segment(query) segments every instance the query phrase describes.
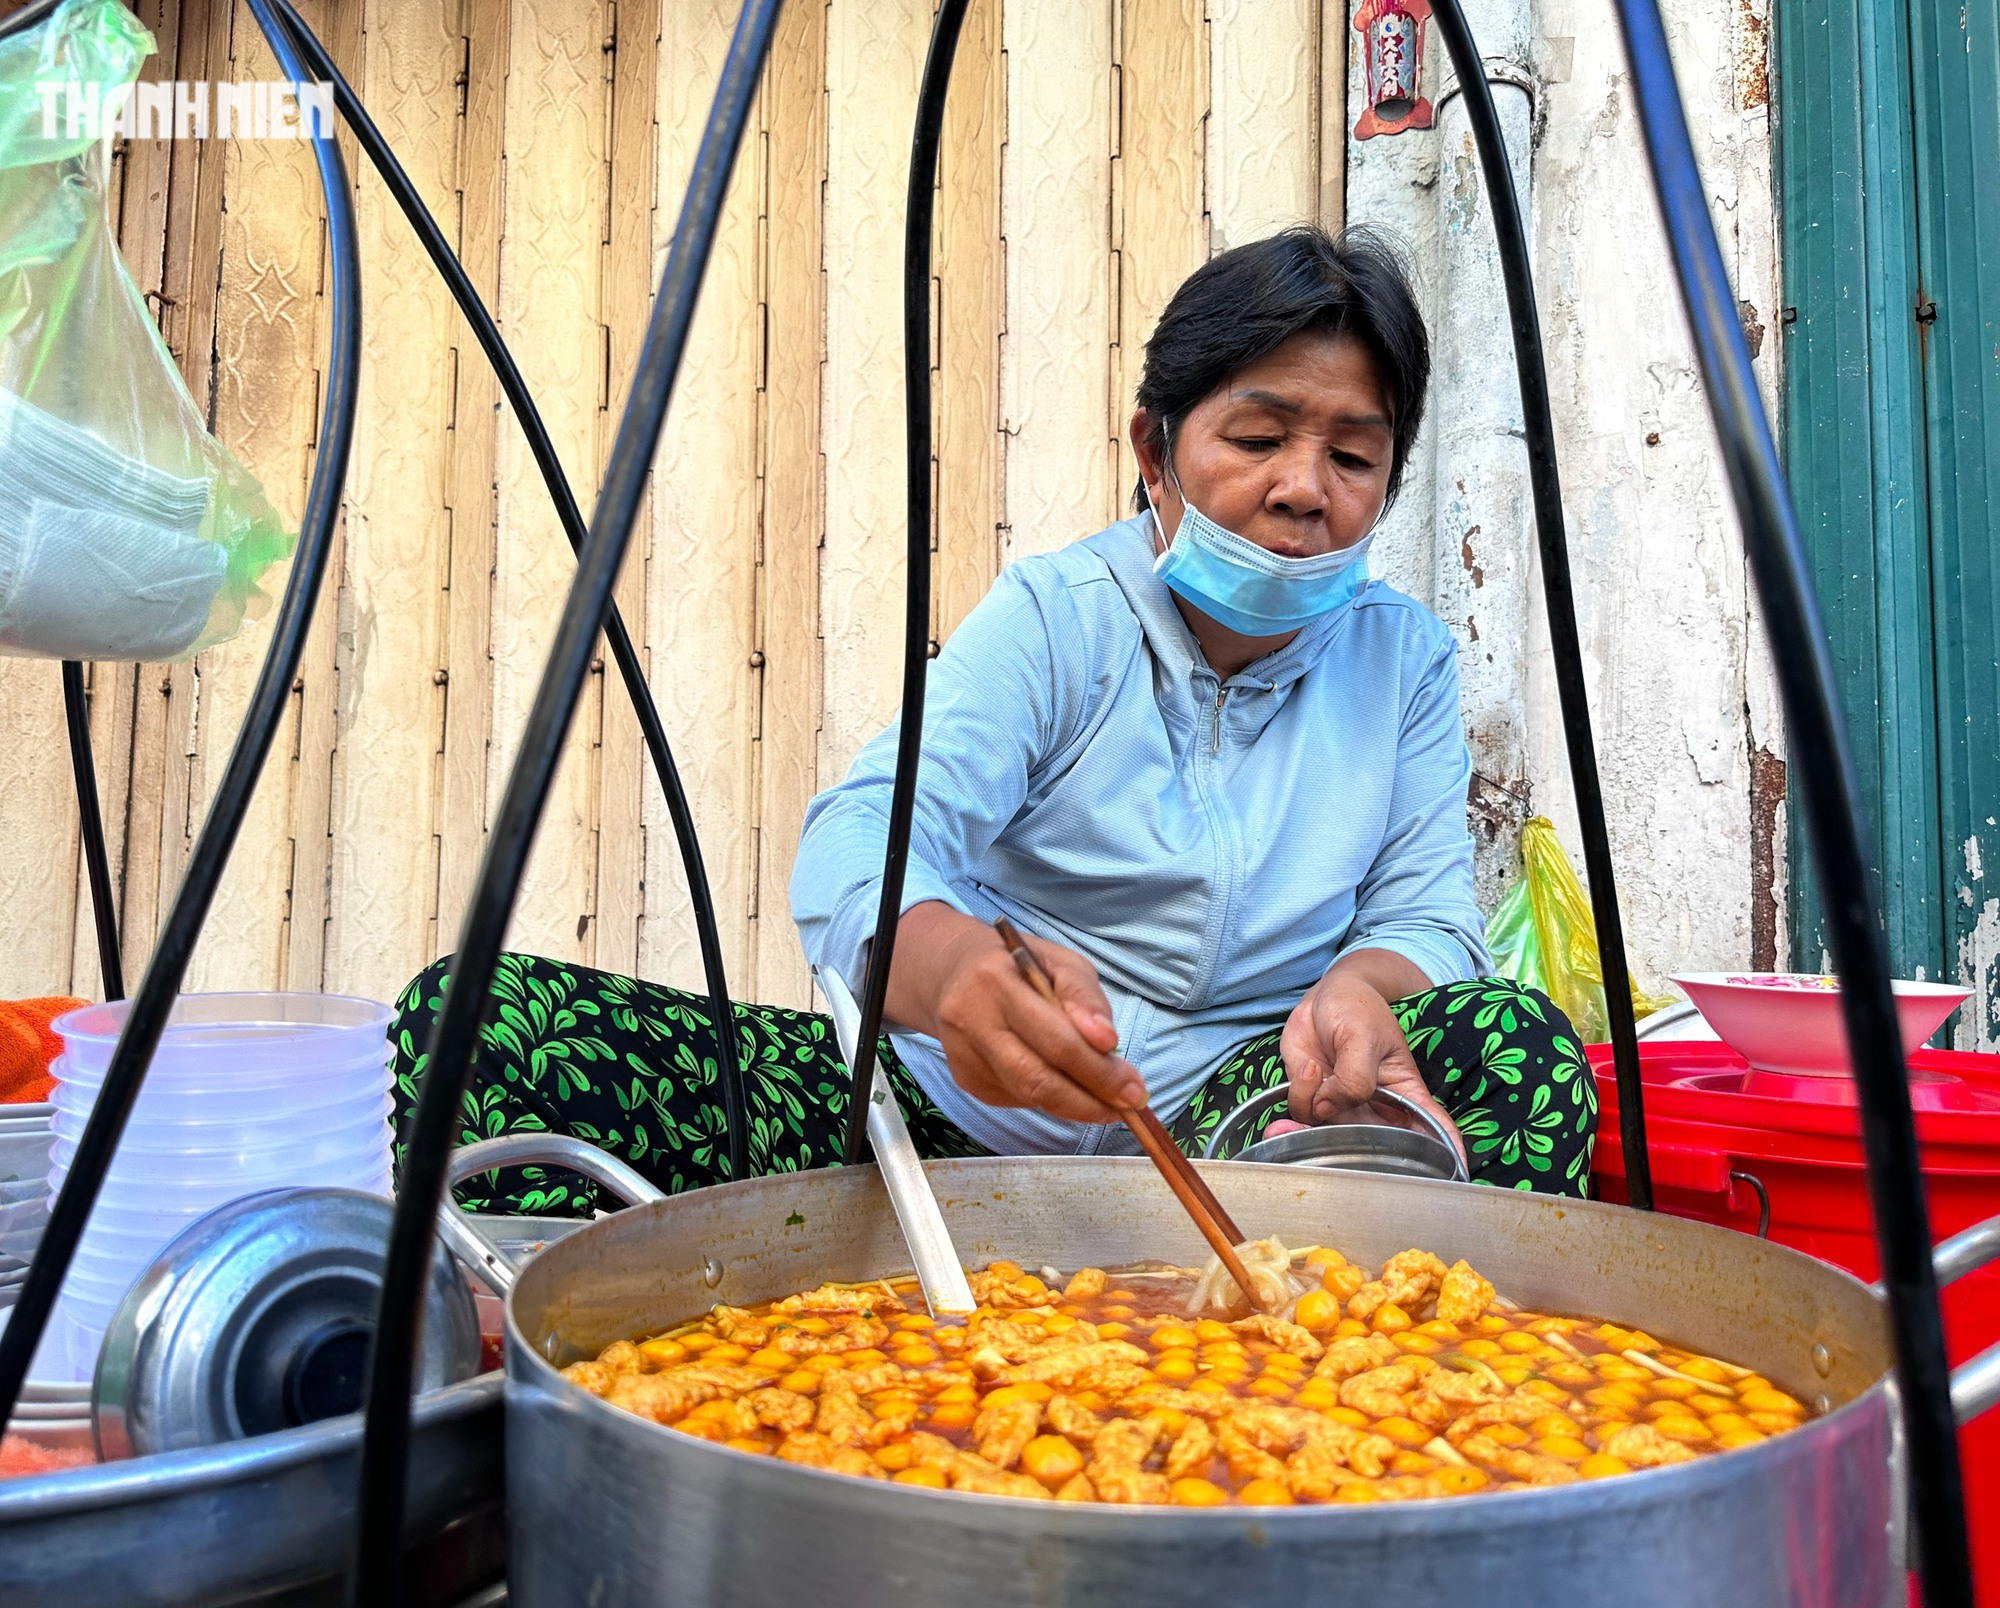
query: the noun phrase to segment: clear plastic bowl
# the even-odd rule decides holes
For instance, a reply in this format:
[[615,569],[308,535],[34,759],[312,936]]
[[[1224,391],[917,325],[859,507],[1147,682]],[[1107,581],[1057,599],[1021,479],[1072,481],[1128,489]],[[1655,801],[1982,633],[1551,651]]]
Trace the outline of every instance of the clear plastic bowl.
[[[316,1181],[340,1180],[357,1169],[368,1175],[389,1152],[392,1134],[386,1123],[377,1122],[364,1129],[314,1136],[311,1143],[299,1143],[290,1150],[247,1144],[230,1149],[176,1152],[121,1152],[114,1160],[108,1183],[185,1185],[208,1192],[299,1183],[309,1171]],[[51,1153],[51,1178],[66,1176],[74,1162],[76,1147],[66,1141],[56,1141]]]
[[150,1254],[134,1262],[86,1261],[80,1250],[65,1278],[62,1299],[79,1315],[101,1315],[107,1319],[135,1280],[154,1258]]
[[[246,1166],[181,1177],[131,1176],[116,1166],[100,1188],[96,1207],[138,1212],[198,1208],[203,1212],[247,1194],[283,1187],[342,1187],[375,1191],[390,1172],[390,1136],[385,1126],[379,1139],[344,1153],[309,1161],[280,1156],[254,1168]],[[51,1167],[48,1195],[52,1201],[67,1178],[68,1167]]]
[[[377,1131],[386,1132],[393,1105],[390,1095],[385,1092],[364,1096],[344,1105],[313,1112],[308,1121],[291,1112],[275,1112],[261,1120],[156,1123],[145,1127],[129,1125],[117,1148],[113,1164],[114,1172],[134,1163],[157,1170],[172,1158],[223,1157],[259,1157],[269,1154],[325,1153],[329,1148],[346,1148]],[[80,1114],[57,1113],[50,1159],[65,1165],[72,1161],[89,1119]]]
[[[377,1002],[337,995],[273,992],[180,995],[153,1057],[144,1088],[174,1094],[211,1093],[220,1096],[279,1092],[322,1084],[331,1071],[371,1067],[386,1069],[390,1048],[386,1034],[393,1010]],[[129,1010],[128,1000],[84,1007],[58,1018],[52,1026],[64,1038],[69,1080],[91,1086],[101,1082]]]
[[[327,1063],[307,1079],[296,1079],[284,1085],[248,1084],[234,1089],[202,1088],[182,1091],[148,1077],[134,1105],[129,1124],[142,1130],[164,1122],[176,1124],[267,1119],[280,1113],[301,1121],[311,1121],[389,1092],[392,1083],[385,1058],[372,1058],[347,1064]],[[87,1118],[95,1104],[102,1080],[76,1078],[72,1059],[64,1053],[52,1061],[49,1072],[57,1081],[51,1097],[53,1125]]]

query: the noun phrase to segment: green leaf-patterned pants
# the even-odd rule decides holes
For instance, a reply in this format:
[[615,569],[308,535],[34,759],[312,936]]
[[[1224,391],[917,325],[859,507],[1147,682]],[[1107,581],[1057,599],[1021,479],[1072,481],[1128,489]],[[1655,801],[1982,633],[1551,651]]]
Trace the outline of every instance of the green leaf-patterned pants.
[[[463,1112],[462,1143],[513,1132],[558,1132],[587,1140],[628,1162],[669,1194],[726,1181],[729,1150],[706,997],[653,983],[528,955],[508,954],[499,963]],[[1392,1006],[1427,1085],[1460,1127],[1477,1183],[1577,1196],[1586,1194],[1598,1112],[1594,1086],[1571,1024],[1545,995],[1503,979],[1478,979],[1425,991]],[[838,1164],[850,1083],[829,1018],[782,1007],[737,1004],[734,1009],[739,1062],[745,1069],[746,1156],[751,1173],[759,1175]],[[1183,1151],[1199,1154],[1222,1119],[1245,1101],[1286,1081],[1275,1028],[1232,1051],[1168,1128]],[[471,1210],[587,1216],[598,1206],[596,1186],[567,1170],[511,1168],[461,1185],[457,1198]],[[427,968],[403,991],[393,1032],[397,1122],[402,1129],[425,1073],[425,1047],[446,986],[450,961]],[[988,1154],[940,1112],[883,1040],[880,1057],[920,1152],[931,1159]],[[1262,1134],[1261,1120],[1228,1147],[1229,1154]]]

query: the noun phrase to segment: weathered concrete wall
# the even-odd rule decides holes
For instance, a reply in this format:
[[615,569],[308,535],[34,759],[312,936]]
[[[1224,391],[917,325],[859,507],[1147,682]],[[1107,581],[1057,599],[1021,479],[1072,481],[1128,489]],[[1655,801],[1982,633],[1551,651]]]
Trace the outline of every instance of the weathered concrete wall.
[[[1781,951],[1783,747],[1747,575],[1646,171],[1618,32],[1603,0],[1534,0],[1532,65],[1537,79],[1531,225],[1582,637],[1622,907],[1635,963],[1656,981],[1674,969],[1766,964]],[[1440,400],[1406,495],[1385,523],[1381,544],[1389,576],[1428,600],[1460,635],[1476,764],[1475,817],[1494,827],[1528,810],[1551,815],[1575,858],[1579,843],[1530,531],[1494,519],[1504,500],[1472,508],[1463,485],[1468,448],[1449,439],[1450,420],[1481,409],[1519,416],[1512,362],[1468,364],[1441,350]],[[1668,17],[1688,115],[1768,398],[1775,381],[1777,304],[1764,15],[1758,0],[1675,0]],[[1489,295],[1456,234],[1480,182],[1470,145],[1448,102],[1437,130],[1352,144],[1348,215],[1408,237],[1422,263],[1434,329],[1451,329],[1453,292]],[[1514,874],[1511,836],[1496,829],[1482,849],[1481,892],[1489,897]],[[1493,627],[1514,614],[1505,586],[1526,559],[1526,638]],[[1431,83],[1444,80],[1443,50],[1431,37]],[[1358,50],[1349,92],[1357,108],[1363,94]],[[1503,117],[1520,92],[1497,90]]]

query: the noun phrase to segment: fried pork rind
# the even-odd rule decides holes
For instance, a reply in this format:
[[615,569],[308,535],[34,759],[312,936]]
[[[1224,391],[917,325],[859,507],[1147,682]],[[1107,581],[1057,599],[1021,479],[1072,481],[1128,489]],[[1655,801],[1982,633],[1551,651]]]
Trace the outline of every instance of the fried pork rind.
[[813,1291],[794,1295],[772,1304],[773,1314],[810,1314],[824,1316],[877,1313],[900,1315],[908,1310],[906,1304],[888,1285],[879,1283],[860,1286],[848,1286],[828,1283]]
[[633,1342],[617,1341],[606,1347],[596,1361],[612,1375],[649,1372],[652,1364]]
[[722,1365],[680,1367],[661,1374],[618,1374],[603,1395],[613,1405],[658,1423],[674,1422],[696,1405],[727,1395],[740,1394],[764,1383],[763,1376],[748,1368]]
[[1377,1367],[1345,1379],[1338,1388],[1342,1406],[1356,1409],[1378,1419],[1406,1414],[1407,1406],[1404,1393],[1412,1391],[1426,1371],[1412,1360],[1404,1359]]
[[1447,1439],[1455,1442],[1467,1435],[1498,1424],[1529,1425],[1559,1409],[1555,1403],[1533,1392],[1517,1389],[1503,1397],[1475,1405],[1456,1418],[1446,1432]]
[[1414,1312],[1436,1291],[1449,1270],[1439,1258],[1427,1251],[1413,1249],[1391,1256],[1378,1279],[1363,1284],[1346,1300],[1349,1315],[1366,1322],[1385,1304],[1394,1304],[1406,1312]]
[[1239,1402],[1226,1414],[1217,1430],[1217,1443],[1235,1478],[1272,1478],[1286,1484],[1295,1495],[1310,1501],[1325,1501],[1340,1485],[1358,1477],[1378,1477],[1398,1449],[1391,1440],[1301,1408]]
[[1045,1405],[1045,1418],[1051,1428],[1072,1441],[1085,1446],[1093,1442],[1104,1421],[1094,1412],[1069,1396],[1057,1393]]
[[1456,1324],[1467,1322],[1483,1314],[1496,1295],[1495,1287],[1461,1258],[1441,1278],[1435,1314],[1439,1320]]
[[1084,1471],[1102,1502],[1121,1504],[1164,1503],[1170,1499],[1170,1482],[1165,1475],[1146,1471],[1144,1464],[1163,1435],[1163,1426],[1156,1418],[1124,1419],[1108,1422],[1100,1429],[1094,1443],[1093,1454]]
[[1152,1376],[1145,1366],[1148,1353],[1124,1341],[1087,1339],[1069,1345],[1055,1344],[1004,1370],[1003,1376],[1009,1383],[1046,1383],[1063,1390],[1096,1390],[1116,1397],[1153,1383]]
[[1018,1460],[1022,1451],[1040,1428],[1044,1410],[1041,1403],[1025,1400],[1014,1400],[983,1409],[974,1420],[973,1433],[978,1443],[978,1454],[999,1469],[1011,1469]]
[[1262,1339],[1290,1354],[1308,1360],[1318,1359],[1325,1349],[1313,1334],[1299,1325],[1265,1313],[1259,1313],[1233,1322],[1230,1326],[1234,1332]]
[[1444,1426],[1466,1410],[1499,1400],[1508,1393],[1508,1387],[1495,1377],[1486,1374],[1457,1371],[1451,1368],[1437,1368],[1420,1379],[1405,1408],[1405,1414],[1419,1423],[1435,1429]]
[[1055,1305],[1057,1297],[1039,1277],[1024,1272],[1012,1264],[995,1264],[987,1270],[968,1275],[968,1281],[975,1300],[980,1306],[1003,1312]]
[[1328,1344],[1324,1354],[1314,1369],[1315,1376],[1340,1381],[1393,1361],[1402,1354],[1385,1335],[1345,1336]]
[[1035,1500],[1050,1500],[1050,1492],[1030,1476],[1008,1472],[979,1455],[961,1450],[942,1437],[926,1432],[919,1432],[909,1437],[913,1465],[933,1468],[943,1473],[952,1489],[980,1494],[1022,1497]]
[[773,1342],[777,1348],[798,1357],[828,1354],[839,1354],[881,1346],[889,1337],[889,1328],[879,1318],[855,1317],[824,1335],[812,1334],[800,1329],[786,1327],[778,1329]]
[[785,1435],[777,1449],[777,1457],[804,1466],[875,1479],[886,1479],[887,1475],[871,1454],[812,1431],[795,1431]]
[[587,1360],[571,1364],[561,1370],[562,1377],[594,1395],[601,1397],[606,1395],[615,1376],[613,1372],[598,1360]]
[[815,1405],[813,1399],[797,1392],[776,1387],[766,1387],[752,1391],[745,1399],[761,1425],[785,1431],[802,1429],[811,1424],[815,1416]]
[[1163,1472],[1169,1480],[1203,1474],[1216,1452],[1216,1435],[1201,1418],[1190,1418],[1175,1438],[1166,1455]]
[[1160,1411],[1178,1412],[1212,1421],[1222,1418],[1233,1408],[1242,1405],[1238,1400],[1225,1395],[1188,1391],[1161,1385],[1150,1385],[1125,1396],[1119,1404],[1125,1412],[1145,1415]]
[[1529,1484],[1541,1486],[1574,1483],[1579,1477],[1575,1468],[1560,1459],[1520,1448],[1504,1446],[1481,1433],[1466,1435],[1458,1444],[1459,1451],[1472,1461]]
[[743,1309],[718,1303],[711,1311],[710,1320],[726,1342],[742,1345],[752,1350],[762,1347],[766,1342],[769,1327],[764,1320]]
[[1615,1430],[1604,1441],[1602,1449],[1636,1468],[1661,1466],[1694,1460],[1696,1454],[1686,1447],[1662,1435],[1650,1424],[1633,1423]]

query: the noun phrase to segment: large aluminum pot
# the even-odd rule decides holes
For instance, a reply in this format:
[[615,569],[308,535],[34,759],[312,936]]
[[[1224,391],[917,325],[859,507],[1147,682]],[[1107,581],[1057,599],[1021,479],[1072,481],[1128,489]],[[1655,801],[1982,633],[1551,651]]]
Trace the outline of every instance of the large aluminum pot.
[[[1874,1292],[1850,1275],[1785,1248],[1718,1228],[1610,1206],[1439,1182],[1222,1162],[1203,1166],[1218,1195],[1249,1232],[1335,1246],[1369,1263],[1414,1245],[1468,1260],[1528,1307],[1613,1318],[1750,1365],[1830,1412],[1758,1447],[1604,1482],[1416,1504],[1248,1510],[1074,1506],[946,1493],[834,1476],[686,1437],[618,1410],[561,1379],[557,1367],[706,1309],[906,1268],[895,1218],[872,1167],[773,1177],[660,1200],[607,1218],[543,1252],[509,1296],[507,1412],[511,1601],[519,1608],[756,1608],[801,1602],[888,1608],[975,1599],[985,1608],[1192,1608],[1404,1603],[1533,1608],[1569,1601],[1618,1601],[1622,1608],[1883,1608],[1904,1599],[1904,1567],[1884,1320]],[[1143,1159],[1078,1158],[933,1162],[927,1169],[967,1264],[1002,1256],[1069,1269],[1153,1258],[1200,1263],[1205,1247]]]

